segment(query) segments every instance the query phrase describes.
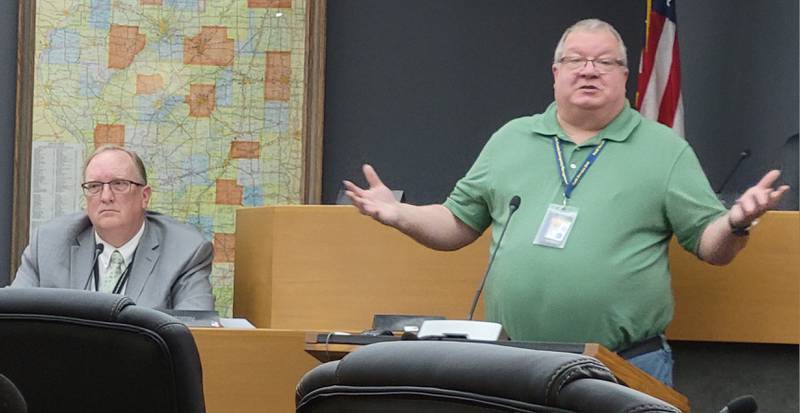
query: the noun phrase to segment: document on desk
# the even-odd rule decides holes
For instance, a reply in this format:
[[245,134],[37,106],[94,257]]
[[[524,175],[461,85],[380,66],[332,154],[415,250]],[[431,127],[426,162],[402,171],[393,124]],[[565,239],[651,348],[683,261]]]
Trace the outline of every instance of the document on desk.
[[235,328],[256,329],[247,319],[241,318],[220,318],[219,320],[222,327],[227,328]]

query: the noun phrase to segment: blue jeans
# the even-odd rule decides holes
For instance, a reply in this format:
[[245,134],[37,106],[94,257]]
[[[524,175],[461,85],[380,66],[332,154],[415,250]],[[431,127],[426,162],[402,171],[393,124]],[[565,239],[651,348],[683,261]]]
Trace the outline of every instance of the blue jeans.
[[671,349],[666,340],[662,338],[662,348],[654,351],[633,357],[627,360],[629,362],[668,386],[673,387],[672,373],[673,369],[673,361]]

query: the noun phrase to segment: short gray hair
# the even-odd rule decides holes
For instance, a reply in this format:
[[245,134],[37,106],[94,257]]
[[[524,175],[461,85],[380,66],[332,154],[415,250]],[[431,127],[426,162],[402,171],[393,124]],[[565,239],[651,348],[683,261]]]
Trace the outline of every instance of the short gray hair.
[[89,164],[94,157],[103,152],[110,151],[120,151],[126,153],[132,160],[139,174],[143,184],[147,185],[147,173],[142,159],[132,150],[113,144],[105,144],[96,149],[85,161],[83,171],[84,179],[86,175],[86,170]]
[[599,19],[592,18],[579,21],[565,30],[560,39],[555,49],[553,63],[555,64],[559,62],[563,56],[563,52],[564,44],[568,35],[573,32],[583,31],[592,32],[605,30],[612,34],[616,39],[619,46],[618,48],[619,58],[626,68],[628,63],[627,54],[627,49],[621,36],[615,28],[611,24]]

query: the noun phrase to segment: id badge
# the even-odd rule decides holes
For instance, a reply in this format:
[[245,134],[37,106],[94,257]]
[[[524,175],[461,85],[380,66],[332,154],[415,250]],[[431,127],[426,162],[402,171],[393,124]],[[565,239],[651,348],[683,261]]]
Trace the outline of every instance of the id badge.
[[576,220],[578,213],[578,208],[556,204],[550,204],[533,242],[535,245],[539,245],[556,248],[564,248],[566,244],[567,240]]

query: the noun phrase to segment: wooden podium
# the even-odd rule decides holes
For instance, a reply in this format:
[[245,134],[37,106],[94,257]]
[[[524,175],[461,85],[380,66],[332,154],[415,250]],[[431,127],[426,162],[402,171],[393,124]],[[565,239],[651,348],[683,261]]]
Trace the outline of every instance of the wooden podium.
[[676,303],[674,319],[666,333],[670,339],[692,341],[791,344],[800,344],[800,250],[800,214],[796,211],[770,211],[760,219],[759,224],[752,229],[748,245],[729,265],[720,267],[706,264],[680,248],[674,240],[670,247],[670,264],[672,275],[672,285]]
[[[440,315],[452,319],[463,319],[468,312],[472,296],[485,269],[490,235],[485,234],[475,243],[456,252],[436,252],[421,246],[395,230],[379,225],[350,206],[273,206],[241,209],[237,212],[236,253],[234,295],[234,316],[246,318],[261,329],[288,329],[298,336],[304,331],[360,331],[370,327],[373,314],[409,314]],[[674,321],[668,331],[669,338],[680,340],[800,344],[800,278],[796,275],[800,264],[800,217],[797,212],[769,212],[753,231],[749,245],[730,266],[713,268],[678,248],[671,248],[670,257],[676,306]],[[282,407],[293,400],[293,394],[286,394],[280,403]],[[208,345],[200,341],[202,358]],[[635,368],[621,359],[625,368]],[[268,333],[260,333],[266,342]]]
[[409,314],[440,315],[452,319],[463,319],[467,315],[473,294],[486,265],[489,238],[488,234],[472,245],[455,252],[436,252],[416,243],[397,231],[375,223],[372,219],[362,216],[351,206],[273,206],[237,210],[236,254],[234,288],[234,316],[246,318],[257,327],[297,329],[315,331],[359,331],[370,328],[374,314]]
[[[360,214],[352,206],[275,206],[240,209],[237,213],[234,314],[248,319],[258,327],[297,329],[315,331],[349,330],[360,331],[370,326],[374,313],[441,315],[454,320],[466,317],[473,294],[485,269],[490,238],[488,233],[469,246],[455,252],[440,252],[427,249],[395,230],[383,226]],[[702,262],[673,243],[670,249],[670,261],[676,305],[674,320],[668,332],[669,337],[676,340],[800,344],[800,236],[800,214],[795,211],[767,212],[753,231],[747,247],[729,266],[715,267]]]

